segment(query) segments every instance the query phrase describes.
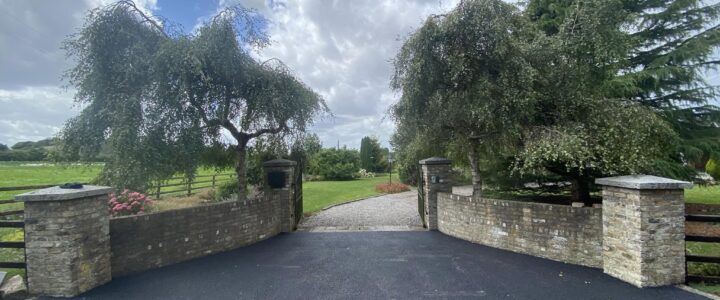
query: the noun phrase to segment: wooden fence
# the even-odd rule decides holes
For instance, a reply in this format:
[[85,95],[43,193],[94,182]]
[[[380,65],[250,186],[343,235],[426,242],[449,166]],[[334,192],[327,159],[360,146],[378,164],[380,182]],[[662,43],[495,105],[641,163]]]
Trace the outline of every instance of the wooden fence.
[[[236,176],[235,173],[219,173],[221,174],[196,176],[193,180],[189,181],[182,177],[174,177],[169,179],[169,181],[178,180],[182,181],[178,183],[167,183],[158,185],[152,193],[158,200],[163,194],[184,193],[189,196],[196,190],[207,188],[214,188],[221,183],[227,182]],[[171,187],[176,188],[173,190],[162,190],[167,187]]]
[[[711,243],[713,248],[720,248],[720,205],[700,205],[688,204],[686,209],[687,213],[685,218],[686,222],[686,231],[685,242],[694,242]],[[706,274],[694,274],[687,272],[689,270],[688,266],[692,263],[701,263],[720,264],[720,256],[715,256],[697,255],[690,253],[686,253],[686,282],[702,282],[712,284],[720,284],[720,276],[710,276]]]
[[[213,188],[232,179],[236,175],[233,173],[223,173],[221,174],[196,176],[193,180],[187,180],[183,177],[174,177],[154,188],[151,194],[157,198],[165,194],[182,193],[189,195],[200,189]],[[13,199],[0,199],[0,229],[5,228],[24,229],[24,211],[22,208],[22,202],[17,202]],[[44,184],[42,185],[14,186],[15,187],[0,187],[0,192],[17,192],[19,193],[31,190],[46,188],[61,185],[59,184]],[[0,241],[0,252],[3,249],[25,249],[25,241]],[[26,265],[25,261],[0,261],[0,268],[8,268],[25,269]],[[181,190],[174,187],[182,187]],[[168,190],[163,188],[175,188]],[[181,182],[172,182],[179,180]]]
[[[22,208],[22,204],[12,199],[0,199],[0,227],[4,231],[8,230],[5,228],[20,230],[24,229],[24,211]],[[0,241],[0,249],[5,252],[5,249],[23,249],[23,261],[0,261],[0,268],[25,269],[26,265],[24,257],[25,241]],[[13,187],[0,187],[0,191],[25,191],[31,189],[36,189],[48,187],[50,185],[33,185],[35,186]]]

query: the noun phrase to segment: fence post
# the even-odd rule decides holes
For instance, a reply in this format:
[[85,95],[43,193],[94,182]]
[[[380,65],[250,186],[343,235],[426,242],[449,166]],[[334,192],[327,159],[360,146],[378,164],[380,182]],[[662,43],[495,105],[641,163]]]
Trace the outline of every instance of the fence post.
[[451,165],[451,161],[444,158],[432,157],[419,161],[422,173],[421,176],[424,181],[423,192],[425,197],[424,206],[425,220],[428,230],[438,230],[437,192],[452,192],[452,184],[450,176]]
[[216,182],[216,175],[213,175],[212,178],[212,187],[215,188]]
[[293,161],[282,159],[268,161],[263,163],[264,175],[264,196],[266,201],[278,201],[280,209],[281,227],[281,232],[292,232],[294,229],[295,213],[295,192],[292,184],[295,179],[295,174],[297,163]]
[[24,202],[26,257],[29,294],[59,297],[73,297],[111,280],[111,253],[109,231],[108,194],[112,189],[108,187],[87,185],[79,189],[64,189],[53,187],[34,191],[16,196],[16,200]]
[[159,181],[157,182],[156,195],[156,199],[159,199],[161,194],[160,195],[161,189],[161,182]]
[[684,188],[691,188],[693,183],[646,175],[635,175],[604,178],[597,179],[595,184],[602,185],[603,204],[602,209],[603,231],[603,269],[605,273],[639,287],[650,287],[677,284],[685,281],[685,215]]
[[187,196],[190,196],[191,195],[192,187],[192,180],[188,178],[187,189]]

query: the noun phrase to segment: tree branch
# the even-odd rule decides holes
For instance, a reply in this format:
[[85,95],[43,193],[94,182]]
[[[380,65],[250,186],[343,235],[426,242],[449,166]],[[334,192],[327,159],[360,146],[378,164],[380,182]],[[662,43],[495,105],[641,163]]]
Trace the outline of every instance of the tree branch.
[[284,123],[279,126],[275,128],[271,128],[261,129],[253,133],[246,135],[250,138],[254,138],[264,134],[276,134],[288,128],[288,126]]
[[153,27],[167,38],[170,38],[167,34],[159,24],[153,20],[138,8],[133,1],[129,0],[122,0],[117,3],[117,5],[125,5],[131,8],[143,18],[146,22],[150,23],[152,27]]

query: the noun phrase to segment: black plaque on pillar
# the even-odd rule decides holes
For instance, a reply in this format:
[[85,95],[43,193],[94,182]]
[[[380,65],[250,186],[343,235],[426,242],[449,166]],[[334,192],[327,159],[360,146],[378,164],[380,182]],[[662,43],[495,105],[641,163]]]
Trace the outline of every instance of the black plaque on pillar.
[[274,171],[272,172],[268,172],[268,176],[267,180],[268,184],[271,188],[282,188],[285,186],[285,182],[286,176],[285,172],[278,171]]

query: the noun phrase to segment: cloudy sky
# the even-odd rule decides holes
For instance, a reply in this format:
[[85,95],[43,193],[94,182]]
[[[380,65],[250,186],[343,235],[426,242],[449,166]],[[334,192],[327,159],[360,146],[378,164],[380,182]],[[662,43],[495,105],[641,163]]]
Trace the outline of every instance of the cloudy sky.
[[[390,62],[399,48],[404,37],[419,26],[428,15],[447,11],[455,5],[456,0],[378,1],[326,1],[214,0],[208,1],[146,0],[136,2],[150,12],[180,24],[189,33],[203,21],[225,6],[239,3],[256,9],[270,21],[268,29],[274,43],[257,54],[259,59],[280,58],[306,83],[325,97],[335,117],[318,121],[311,130],[319,134],[325,146],[333,146],[337,143],[358,148],[360,140],[364,135],[375,135],[386,145],[394,126],[386,114],[388,106],[399,97],[388,88],[392,67]],[[77,114],[80,108],[73,106],[73,89],[61,80],[62,72],[72,65],[60,48],[62,40],[79,28],[88,9],[112,2],[108,0],[0,0],[0,143],[11,145],[19,141],[44,139],[56,133],[68,118]]]
[[[255,8],[270,21],[268,29],[274,43],[258,54],[258,59],[279,58],[292,68],[296,75],[326,98],[335,118],[320,121],[311,130],[319,134],[325,146],[333,146],[337,143],[358,148],[361,137],[375,134],[386,146],[394,126],[386,114],[388,106],[399,97],[389,89],[392,59],[406,36],[420,25],[427,16],[444,12],[455,6],[457,0],[425,0],[405,1],[389,0],[361,1],[341,0],[333,1],[315,0],[297,1],[265,0],[135,0],[139,5],[152,14],[159,15],[181,25],[188,33],[225,6],[241,3],[247,7]],[[11,145],[19,141],[44,139],[56,133],[68,118],[78,113],[79,109],[73,106],[73,89],[61,80],[62,72],[72,65],[60,48],[63,39],[79,28],[88,9],[113,2],[109,0],[0,0],[0,143]],[[720,77],[715,73],[708,76],[713,83],[720,83]]]

